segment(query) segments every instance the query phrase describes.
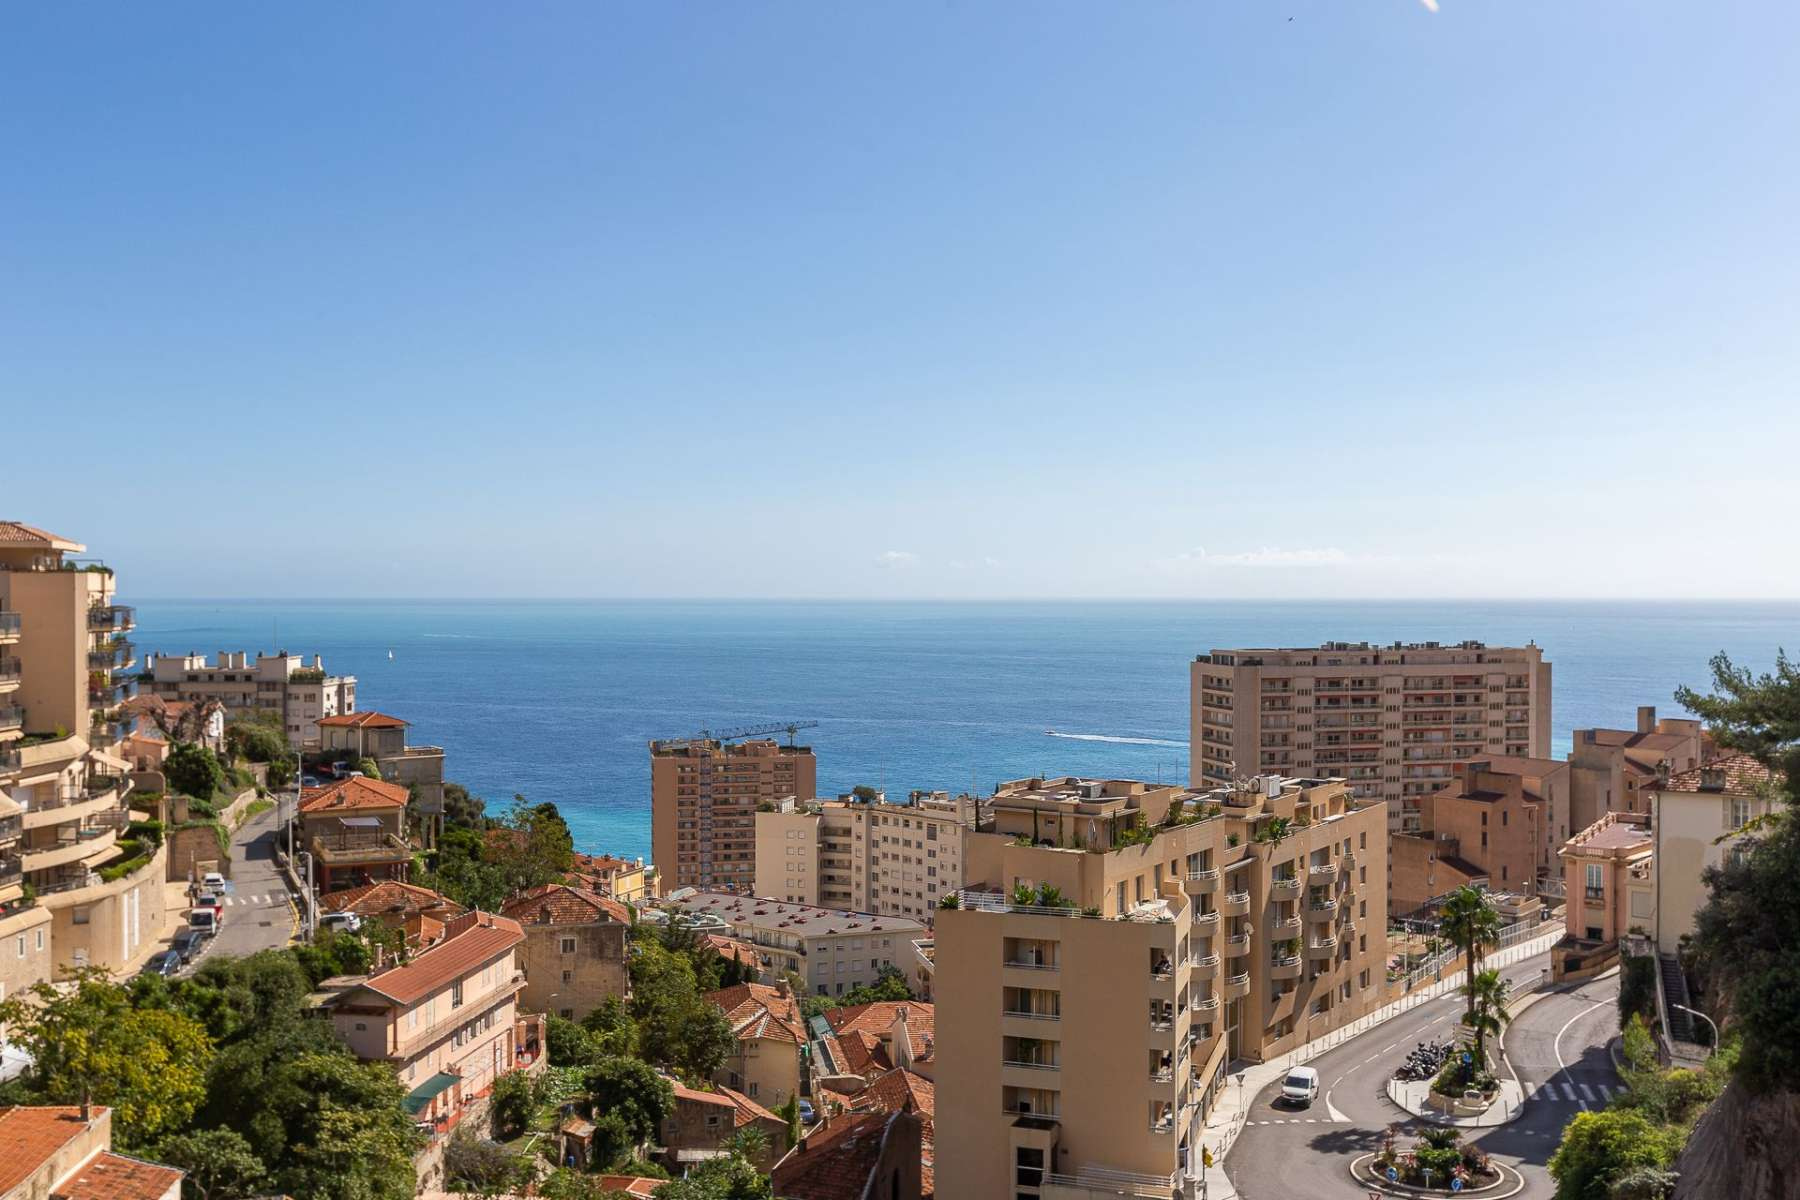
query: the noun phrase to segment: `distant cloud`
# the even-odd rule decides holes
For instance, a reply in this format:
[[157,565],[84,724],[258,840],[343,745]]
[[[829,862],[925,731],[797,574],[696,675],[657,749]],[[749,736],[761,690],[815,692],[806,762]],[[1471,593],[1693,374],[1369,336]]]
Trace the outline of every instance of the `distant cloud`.
[[952,569],[961,570],[967,570],[979,568],[997,569],[1005,565],[1001,559],[991,556],[985,556],[976,560],[957,559],[949,561],[947,565]]
[[1430,12],[1435,13],[1439,12],[1439,5],[1438,0],[1420,0],[1421,5]]
[[1287,550],[1279,547],[1263,547],[1256,550],[1227,554],[1211,554],[1203,546],[1160,561],[1158,565],[1168,568],[1202,568],[1206,567],[1251,568],[1335,567],[1351,564],[1353,558],[1342,550],[1334,547]]
[[920,560],[918,555],[911,552],[896,550],[887,550],[877,557],[877,565],[887,568],[901,569],[917,566]]

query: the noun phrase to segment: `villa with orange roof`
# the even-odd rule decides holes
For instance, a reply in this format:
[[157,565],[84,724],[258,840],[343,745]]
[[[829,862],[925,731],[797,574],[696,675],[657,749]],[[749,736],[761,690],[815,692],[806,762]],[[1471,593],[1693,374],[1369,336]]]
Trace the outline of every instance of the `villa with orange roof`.
[[669,1081],[675,1095],[675,1107],[661,1125],[658,1138],[666,1165],[675,1170],[730,1153],[726,1145],[737,1131],[750,1127],[760,1128],[767,1137],[768,1149],[754,1161],[758,1169],[766,1171],[788,1148],[788,1123],[762,1105],[734,1089],[721,1087],[711,1091],[692,1088],[671,1077]]
[[549,884],[533,888],[505,902],[502,912],[520,925],[526,938],[522,952],[526,983],[522,1002],[530,1011],[552,1013],[567,1019],[580,1020],[609,997],[625,997],[629,991],[626,937],[632,914],[623,903],[587,889],[564,884]]
[[883,1001],[828,1010],[823,1016],[831,1033],[820,1041],[821,1054],[813,1068],[821,1075],[860,1076],[869,1081],[894,1068],[904,1068],[931,1079],[935,1066],[935,1010],[932,1004],[919,1001]]
[[802,1089],[802,1049],[807,1043],[806,1028],[791,990],[785,981],[774,986],[746,983],[708,993],[707,1000],[724,1013],[736,1039],[736,1048],[713,1076],[714,1082],[743,1092],[766,1106],[779,1106]]
[[0,1200],[164,1200],[179,1200],[184,1171],[111,1151],[111,1109],[95,1105],[84,1111],[80,1106],[28,1106],[0,1107]]
[[368,759],[375,761],[383,780],[407,787],[415,796],[421,824],[418,831],[426,847],[434,846],[441,832],[444,800],[444,748],[437,746],[407,744],[408,721],[378,711],[344,712],[319,719],[317,725],[321,754],[342,756],[341,761]]
[[323,893],[383,880],[405,880],[412,861],[412,850],[406,839],[406,811],[410,793],[405,785],[355,775],[304,792],[298,808],[302,842],[314,856],[314,886]]

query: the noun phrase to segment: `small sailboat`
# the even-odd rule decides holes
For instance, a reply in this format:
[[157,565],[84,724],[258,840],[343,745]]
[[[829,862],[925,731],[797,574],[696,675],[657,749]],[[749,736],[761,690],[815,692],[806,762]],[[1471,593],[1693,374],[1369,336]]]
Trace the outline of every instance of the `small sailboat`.
[[391,648],[388,652],[387,656],[390,661],[394,660],[394,653]]

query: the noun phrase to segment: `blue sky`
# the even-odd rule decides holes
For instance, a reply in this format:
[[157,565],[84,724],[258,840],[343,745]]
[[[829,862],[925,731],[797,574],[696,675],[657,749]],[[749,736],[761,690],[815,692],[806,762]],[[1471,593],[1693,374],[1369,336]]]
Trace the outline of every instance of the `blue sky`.
[[202,6],[13,6],[0,21],[0,402],[7,434],[0,509],[88,542],[140,596],[1800,596],[1795,436],[1800,430],[1800,82],[1791,69],[1800,5],[1442,1],[1210,3]]

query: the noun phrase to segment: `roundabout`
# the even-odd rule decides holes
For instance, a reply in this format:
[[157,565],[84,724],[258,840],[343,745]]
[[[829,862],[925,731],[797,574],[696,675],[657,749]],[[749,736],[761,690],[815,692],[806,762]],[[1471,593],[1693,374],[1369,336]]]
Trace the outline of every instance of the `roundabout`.
[[1354,1159],[1349,1166],[1350,1177],[1362,1188],[1391,1196],[1411,1198],[1442,1197],[1478,1197],[1482,1200],[1505,1200],[1523,1189],[1525,1180],[1518,1171],[1502,1163],[1490,1161],[1490,1170],[1485,1177],[1479,1176],[1460,1186],[1425,1186],[1387,1177],[1394,1168],[1384,1168],[1377,1153],[1368,1153]]

